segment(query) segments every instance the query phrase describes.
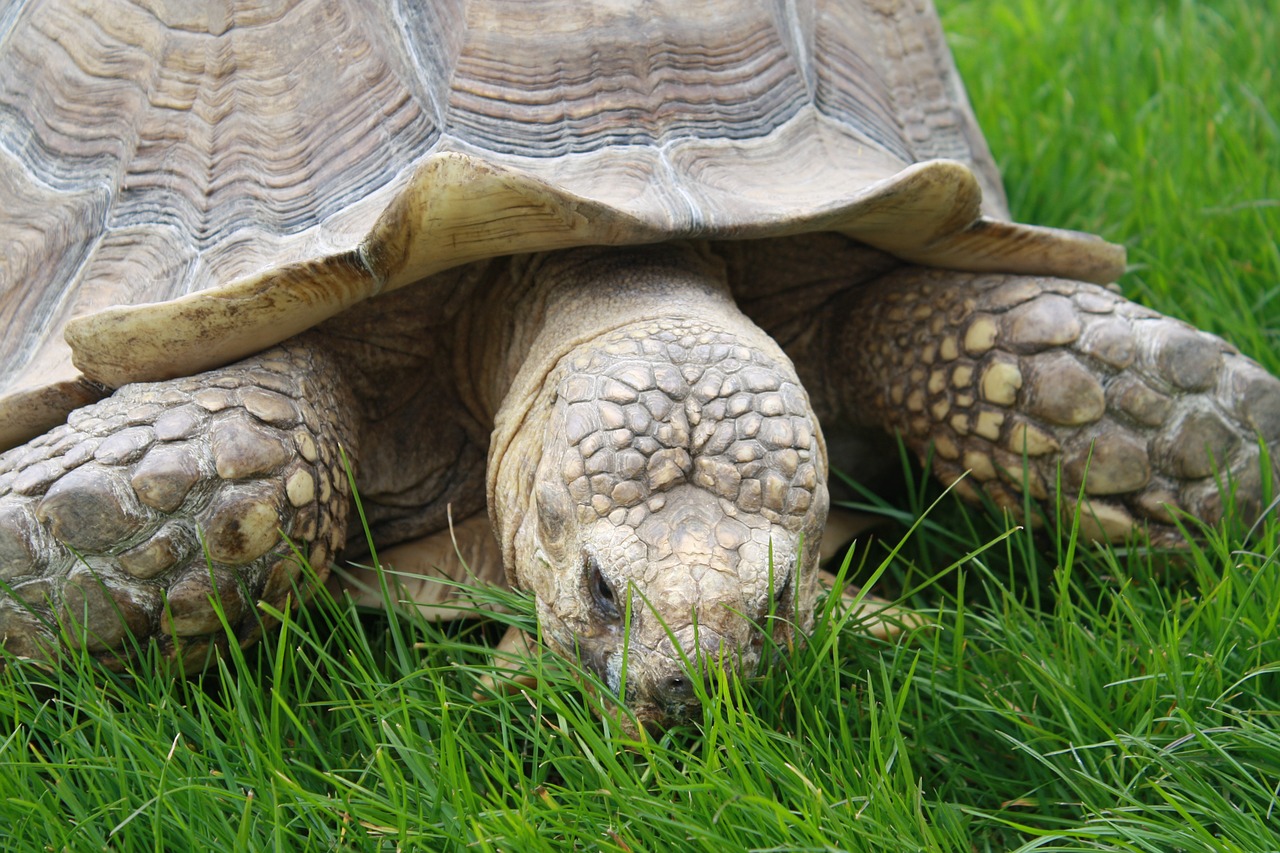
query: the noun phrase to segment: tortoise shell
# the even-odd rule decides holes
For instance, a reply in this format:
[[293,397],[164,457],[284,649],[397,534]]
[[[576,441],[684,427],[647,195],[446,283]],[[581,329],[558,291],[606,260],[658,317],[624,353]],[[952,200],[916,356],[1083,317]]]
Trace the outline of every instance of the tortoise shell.
[[456,278],[437,273],[481,258],[590,244],[625,245],[685,238],[739,239],[834,230],[912,262],[956,269],[1049,274],[1106,283],[1122,271],[1123,251],[1089,235],[1010,224],[999,178],[966,99],[933,8],[926,0],[851,0],[786,4],[674,0],[650,3],[489,0],[383,4],[328,0],[276,3],[35,0],[0,11],[0,450],[24,440],[123,383],[187,375],[257,352],[374,295],[412,284],[449,289]]

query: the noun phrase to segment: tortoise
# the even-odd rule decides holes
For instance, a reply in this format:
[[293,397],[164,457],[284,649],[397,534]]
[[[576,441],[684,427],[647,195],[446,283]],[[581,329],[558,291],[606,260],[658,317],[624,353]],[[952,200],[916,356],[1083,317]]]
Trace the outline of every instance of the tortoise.
[[[0,636],[9,655],[55,658],[66,644],[120,667],[141,639],[190,664],[230,639],[251,643],[269,622],[256,605],[293,606],[305,556],[322,581],[339,559],[366,553],[365,525],[354,523],[348,467],[381,559],[400,571],[400,594],[446,616],[455,581],[505,583],[532,593],[545,642],[599,674],[642,724],[664,725],[697,712],[696,665],[755,666],[767,637],[800,637],[813,620],[819,547],[829,507],[828,462],[854,474],[871,470],[896,435],[964,497],[1078,514],[1088,537],[1178,542],[1178,514],[1218,519],[1228,487],[1242,510],[1257,515],[1280,454],[1280,383],[1224,341],[1128,301],[1107,286],[1124,271],[1124,250],[1092,235],[1012,223],[998,172],[972,113],[934,11],[926,0],[834,0],[824,3],[442,1],[428,4],[31,1],[0,14],[0,319],[0,582]],[[360,598],[358,569],[333,573]]]

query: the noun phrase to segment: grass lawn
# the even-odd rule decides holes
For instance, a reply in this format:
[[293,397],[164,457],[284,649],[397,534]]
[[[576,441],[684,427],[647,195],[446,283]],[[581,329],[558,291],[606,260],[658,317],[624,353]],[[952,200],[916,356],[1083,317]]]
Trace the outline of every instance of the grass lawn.
[[[173,679],[146,656],[131,679],[13,664],[0,675],[0,846],[14,850],[349,849],[864,850],[1280,850],[1280,523],[1207,532],[1177,560],[1011,530],[994,512],[966,511],[912,471],[906,504],[876,507],[899,525],[848,567],[860,579],[876,576],[932,623],[900,644],[875,641],[837,614],[821,618],[809,643],[772,669],[711,701],[702,724],[637,744],[602,723],[564,665],[547,658],[540,689],[473,699],[500,625],[433,626],[411,619],[360,618],[339,604],[322,603],[201,682]],[[1280,83],[1275,78],[1280,12],[1271,1],[948,0],[943,9],[955,52],[1022,221],[1092,230],[1129,246],[1132,270],[1121,283],[1129,295],[1224,335],[1274,372],[1280,366]],[[515,599],[514,623],[528,623],[528,608]]]

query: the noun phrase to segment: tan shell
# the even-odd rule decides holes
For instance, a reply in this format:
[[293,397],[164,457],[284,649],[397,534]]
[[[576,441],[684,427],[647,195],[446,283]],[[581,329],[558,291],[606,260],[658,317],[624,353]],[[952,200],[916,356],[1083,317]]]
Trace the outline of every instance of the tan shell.
[[965,98],[932,7],[923,0],[768,3],[606,0],[433,0],[429,2],[173,0],[33,0],[0,11],[0,450],[60,422],[68,411],[127,381],[174,377],[223,364],[295,334],[363,299],[487,256],[588,244],[630,244],[684,237],[748,238],[820,230],[836,230],[915,262],[961,269],[1053,274],[1109,282],[1122,270],[1122,250],[1087,235],[1009,224],[999,179]]

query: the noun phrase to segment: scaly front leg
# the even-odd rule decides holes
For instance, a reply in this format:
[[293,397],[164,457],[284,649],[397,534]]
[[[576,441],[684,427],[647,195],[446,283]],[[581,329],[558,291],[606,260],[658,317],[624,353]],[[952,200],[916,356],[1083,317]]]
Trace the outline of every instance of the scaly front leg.
[[1266,479],[1258,439],[1270,448],[1273,483],[1280,454],[1280,382],[1220,339],[1135,304],[1095,285],[1050,278],[969,274],[906,267],[842,297],[827,339],[834,360],[848,369],[834,389],[843,417],[898,431],[922,458],[932,447],[934,470],[948,484],[969,473],[956,489],[972,498],[979,486],[999,504],[1019,509],[1024,488],[1039,502],[1051,502],[1059,487],[1070,512],[1080,503],[1082,531],[1093,539],[1119,541],[1143,527],[1155,542],[1176,542],[1175,514],[1180,510],[1212,522],[1222,516],[1222,488],[1234,490],[1236,506],[1250,519],[1262,511]]
[[322,575],[345,536],[349,491],[338,448],[352,452],[354,407],[332,360],[319,348],[295,341],[231,366],[192,377],[122,387],[113,396],[72,413],[66,424],[0,456],[0,637],[11,654],[51,657],[61,642],[82,643],[106,663],[118,662],[129,646],[128,637],[154,638],[168,654],[196,665],[224,635],[211,599],[216,595],[226,619],[243,644],[255,639],[263,627],[257,601],[282,607],[300,571],[290,541]]

